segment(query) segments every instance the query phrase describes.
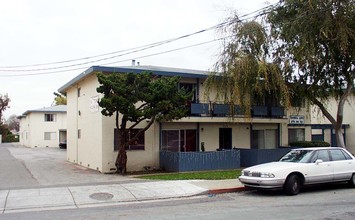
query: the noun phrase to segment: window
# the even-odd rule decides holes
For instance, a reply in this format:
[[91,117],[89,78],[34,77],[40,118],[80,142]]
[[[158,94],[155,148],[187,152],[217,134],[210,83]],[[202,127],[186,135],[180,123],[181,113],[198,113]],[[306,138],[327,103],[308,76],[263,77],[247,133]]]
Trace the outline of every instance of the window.
[[192,98],[191,101],[192,103],[196,103],[197,101],[197,89],[196,91],[197,86],[196,84],[188,83],[180,83],[180,88],[182,88],[189,92],[193,92]]
[[198,150],[197,147],[197,139],[196,130],[164,130],[163,129],[161,139],[162,137],[162,145],[161,147],[162,151],[183,152],[193,152]]
[[77,97],[80,97],[81,95],[81,88],[77,88]]
[[324,162],[330,161],[329,154],[327,150],[318,150],[320,151],[316,151],[315,155],[312,160],[312,162],[314,162],[319,159],[323,161]]
[[78,129],[78,139],[81,139],[81,129]]
[[[137,140],[126,148],[126,150],[145,150],[144,143],[145,145],[145,132],[144,132],[138,136],[138,140]],[[119,133],[118,131],[115,127],[114,132],[114,151],[118,151],[119,149],[119,141],[118,143]],[[137,133],[143,129],[133,129],[129,132],[128,133],[128,138],[130,139],[136,136]]]
[[56,132],[44,132],[44,140],[56,140]]
[[330,154],[332,159],[332,161],[345,160],[347,159],[341,150],[330,150]]
[[54,114],[45,114],[44,117],[44,121],[48,122],[52,122],[56,120],[56,115]]
[[288,130],[288,135],[289,143],[295,142],[298,141],[304,141],[305,139],[305,129],[303,128],[297,128],[295,129],[293,128]]
[[263,130],[252,130],[252,140],[251,145],[252,149],[274,149],[278,147],[278,131],[275,129],[265,129]]

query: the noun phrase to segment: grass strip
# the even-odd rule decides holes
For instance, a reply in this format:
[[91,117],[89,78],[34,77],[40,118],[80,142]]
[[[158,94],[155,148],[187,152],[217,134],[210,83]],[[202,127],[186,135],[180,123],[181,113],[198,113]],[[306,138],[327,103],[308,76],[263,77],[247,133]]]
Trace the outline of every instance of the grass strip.
[[230,179],[234,179],[240,176],[242,170],[238,169],[234,169],[236,170],[232,170],[210,171],[188,172],[175,173],[153,174],[146,175],[136,176],[136,178],[148,179],[153,180],[192,180],[196,179],[203,180],[219,180]]

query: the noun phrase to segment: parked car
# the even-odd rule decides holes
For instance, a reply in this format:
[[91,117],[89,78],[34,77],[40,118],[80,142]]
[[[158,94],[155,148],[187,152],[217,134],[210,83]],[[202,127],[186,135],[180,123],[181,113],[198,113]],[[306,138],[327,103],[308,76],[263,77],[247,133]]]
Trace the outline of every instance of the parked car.
[[294,195],[298,194],[301,188],[306,185],[336,182],[347,182],[350,186],[355,187],[355,157],[345,149],[338,147],[324,147],[320,148],[302,148],[292,150],[284,156],[277,162],[272,162],[258,165],[243,169],[239,180],[247,187],[262,189],[283,189],[289,195]]
[[61,148],[66,149],[67,147],[67,141],[65,140],[59,143],[59,148]]

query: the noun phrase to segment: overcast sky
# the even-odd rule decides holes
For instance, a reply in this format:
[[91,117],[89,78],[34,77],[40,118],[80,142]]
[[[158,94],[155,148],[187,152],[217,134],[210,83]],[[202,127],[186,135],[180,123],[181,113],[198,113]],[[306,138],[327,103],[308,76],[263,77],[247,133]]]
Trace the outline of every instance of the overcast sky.
[[[219,45],[218,41],[172,52],[143,58],[140,57],[215,40],[219,38],[215,31],[209,31],[149,49],[123,56],[119,53],[104,56],[100,55],[137,47],[178,37],[211,27],[221,22],[227,16],[231,10],[236,10],[240,16],[249,13],[276,2],[276,0],[220,0],[93,0],[62,0],[58,1],[38,0],[0,0],[0,94],[8,94],[11,100],[10,107],[5,113],[5,119],[13,114],[20,115],[27,110],[51,106],[54,98],[53,92],[92,65],[123,66],[132,65],[130,60],[135,59],[142,65],[149,65],[204,70],[211,69],[217,58]],[[87,58],[70,62],[62,62],[81,58]],[[47,64],[60,62],[56,64]]]

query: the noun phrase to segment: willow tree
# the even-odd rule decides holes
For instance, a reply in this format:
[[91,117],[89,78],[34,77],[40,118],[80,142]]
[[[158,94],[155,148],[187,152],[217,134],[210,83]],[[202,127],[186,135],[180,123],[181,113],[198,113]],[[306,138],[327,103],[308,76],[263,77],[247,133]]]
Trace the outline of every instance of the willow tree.
[[57,105],[67,105],[67,97],[61,94],[55,92],[53,93],[55,97],[54,100],[54,104]]
[[[280,65],[288,68],[284,72],[288,81],[293,83],[298,88],[301,95],[319,108],[323,114],[331,123],[335,131],[338,146],[345,147],[344,140],[341,129],[343,121],[343,114],[344,104],[353,90],[355,74],[355,0],[282,0],[278,4],[268,15],[268,20],[272,26],[272,33],[277,43],[277,55]],[[337,112],[335,116],[331,114],[327,105],[330,99],[335,99],[337,102]]]
[[[116,126],[118,133],[118,142],[119,150],[115,164],[119,173],[126,174],[127,159],[127,155],[126,151],[127,147],[136,141],[156,121],[168,121],[177,120],[183,117],[187,116],[189,110],[187,104],[192,97],[192,93],[183,89],[179,89],[179,77],[154,77],[151,72],[143,72],[138,74],[132,73],[115,73],[107,74],[101,73],[97,74],[100,85],[97,89],[97,92],[102,93],[103,97],[99,101],[99,105],[102,109],[101,113],[106,116],[114,116]],[[139,127],[139,131],[134,134],[133,129]]]
[[221,52],[218,60],[215,65],[215,71],[211,73],[205,82],[208,97],[212,90],[216,92],[216,100],[222,100],[225,104],[240,105],[241,109],[246,115],[250,116],[252,105],[257,104],[264,104],[262,103],[257,103],[257,100],[263,100],[268,97],[273,96],[281,104],[287,108],[289,105],[289,94],[288,89],[283,77],[281,70],[278,65],[271,62],[269,51],[270,42],[266,31],[262,25],[256,21],[241,22],[237,16],[233,16],[227,19],[228,25],[221,30],[224,35],[228,36],[223,43]]

